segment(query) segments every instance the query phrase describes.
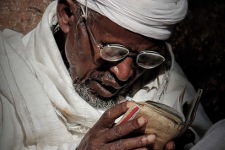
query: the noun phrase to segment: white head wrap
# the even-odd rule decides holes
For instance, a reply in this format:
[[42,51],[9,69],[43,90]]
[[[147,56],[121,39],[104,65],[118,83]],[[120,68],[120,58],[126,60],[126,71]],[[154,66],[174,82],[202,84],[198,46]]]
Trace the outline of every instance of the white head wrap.
[[87,3],[87,7],[100,13],[119,25],[129,30],[142,35],[156,39],[165,40],[169,38],[171,34],[171,25],[172,25],[180,21],[185,17],[187,10],[187,0],[77,0],[80,4],[86,5]]

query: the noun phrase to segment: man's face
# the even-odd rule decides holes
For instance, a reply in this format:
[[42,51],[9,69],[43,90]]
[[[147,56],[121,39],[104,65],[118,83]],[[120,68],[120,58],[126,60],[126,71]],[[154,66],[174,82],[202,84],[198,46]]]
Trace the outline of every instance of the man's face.
[[117,62],[111,62],[103,60],[100,56],[99,48],[90,36],[90,34],[87,29],[88,27],[97,43],[102,44],[119,44],[124,46],[133,51],[137,51],[150,50],[154,49],[158,46],[159,42],[145,37],[129,31],[123,28],[111,21],[107,18],[96,13],[94,13],[96,19],[87,19],[87,22],[81,22],[77,25],[77,21],[74,21],[73,28],[68,34],[65,47],[66,54],[70,67],[70,72],[76,91],[86,100],[92,105],[96,107],[107,107],[112,104],[117,103],[119,94],[126,95],[127,91],[132,84],[146,71],[144,69],[136,65],[136,57],[127,56],[127,57]]

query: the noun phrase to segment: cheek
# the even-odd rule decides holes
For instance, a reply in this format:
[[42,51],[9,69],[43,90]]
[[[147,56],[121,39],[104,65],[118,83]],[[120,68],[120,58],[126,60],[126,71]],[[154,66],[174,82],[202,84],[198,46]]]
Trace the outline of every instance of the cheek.
[[70,68],[75,65],[77,60],[78,61],[78,59],[77,59],[79,54],[78,52],[80,51],[76,48],[78,47],[75,47],[76,43],[74,39],[75,39],[74,36],[75,35],[69,34],[68,35],[66,39],[65,46],[65,52],[67,60],[69,63]]
[[82,37],[78,40],[76,40],[74,34],[68,34],[65,45],[65,49],[66,57],[69,63],[70,72],[72,79],[74,82],[78,82],[86,78],[87,74],[92,71],[94,67],[95,68],[94,64],[92,60],[93,59],[91,53],[89,43],[88,43],[83,40],[82,41]]

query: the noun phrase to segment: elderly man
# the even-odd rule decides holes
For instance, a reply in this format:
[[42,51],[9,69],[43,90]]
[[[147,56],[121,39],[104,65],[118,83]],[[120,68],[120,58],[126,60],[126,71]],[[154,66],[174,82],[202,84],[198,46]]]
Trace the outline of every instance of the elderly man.
[[[160,1],[146,0],[79,0],[75,1],[69,0],[53,1],[46,10],[41,21],[36,28],[26,35],[20,34],[10,30],[5,30],[0,34],[1,42],[0,94],[0,118],[1,125],[0,150],[28,149],[51,150],[70,150],[77,149],[81,150],[114,149],[145,149],[153,144],[158,135],[151,135],[128,136],[145,125],[147,121],[143,116],[120,125],[114,126],[115,120],[128,110],[132,103],[124,100],[144,101],[149,100],[156,101],[171,106],[178,105],[182,108],[194,99],[195,92],[192,86],[187,80],[175,60],[170,45],[164,41],[170,37],[172,25],[178,22],[184,18],[187,10],[187,2],[183,0]],[[204,134],[211,124],[200,105],[194,122],[190,129],[195,135],[195,141]],[[174,149],[173,142],[169,140],[164,149]]]

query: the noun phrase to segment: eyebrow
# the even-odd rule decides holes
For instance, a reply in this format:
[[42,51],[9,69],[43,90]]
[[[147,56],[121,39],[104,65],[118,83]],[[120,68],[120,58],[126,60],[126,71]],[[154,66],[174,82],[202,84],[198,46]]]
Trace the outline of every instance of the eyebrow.
[[[143,49],[137,48],[141,46],[140,45],[135,43],[137,41],[131,41],[127,43],[126,40],[126,38],[124,41],[123,37],[125,38],[126,36],[124,37],[123,35],[122,37],[117,34],[116,35],[114,31],[110,32],[111,31],[107,29],[102,32],[101,31],[101,35],[103,35],[104,39],[99,40],[98,38],[97,40],[93,32],[95,31],[91,30],[91,27],[89,27],[90,23],[91,22],[87,21],[87,25],[89,29],[88,29],[91,33],[92,38],[94,38],[96,43],[104,46],[108,44],[117,44],[121,45],[125,47],[131,51],[139,51],[137,52],[149,50],[151,51],[155,51],[159,52],[158,49],[161,49],[164,42],[162,41],[157,40],[142,36],[142,35],[137,34],[135,38],[138,38],[138,41],[145,40],[146,40],[145,42],[152,43],[149,45],[148,43],[147,46],[143,46],[148,48],[141,48]],[[131,31],[127,30],[127,31],[133,33],[131,34],[136,34]],[[108,35],[106,36],[105,34],[109,34],[109,37]],[[129,33],[127,37],[128,39],[129,37]],[[134,46],[132,45],[138,45],[136,46],[132,47]],[[147,45],[145,43],[143,44]],[[92,24],[93,22],[90,24]],[[141,39],[142,38],[144,39]],[[132,44],[129,44],[130,43]]]

